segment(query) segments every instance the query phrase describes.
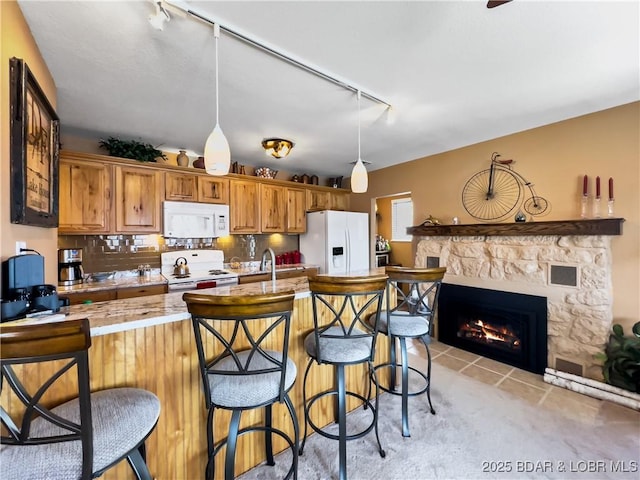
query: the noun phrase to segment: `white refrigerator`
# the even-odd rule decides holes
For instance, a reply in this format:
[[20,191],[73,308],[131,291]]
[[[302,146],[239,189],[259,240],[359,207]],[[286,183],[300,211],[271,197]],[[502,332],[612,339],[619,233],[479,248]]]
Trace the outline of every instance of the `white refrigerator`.
[[369,270],[369,213],[326,210],[307,213],[307,231],[300,236],[300,250],[304,263],[318,265],[320,274],[347,274],[355,272]]

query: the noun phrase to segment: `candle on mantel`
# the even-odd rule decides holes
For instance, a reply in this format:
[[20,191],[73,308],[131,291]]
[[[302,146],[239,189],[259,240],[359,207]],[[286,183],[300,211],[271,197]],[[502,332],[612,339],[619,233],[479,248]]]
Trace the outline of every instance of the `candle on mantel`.
[[600,194],[600,178],[598,175],[596,178],[596,198],[598,198],[599,199],[601,195]]
[[588,194],[588,176],[586,175],[584,175],[583,182],[583,196],[587,196]]
[[613,182],[613,178],[611,176],[609,179],[609,200],[613,200],[614,198]]

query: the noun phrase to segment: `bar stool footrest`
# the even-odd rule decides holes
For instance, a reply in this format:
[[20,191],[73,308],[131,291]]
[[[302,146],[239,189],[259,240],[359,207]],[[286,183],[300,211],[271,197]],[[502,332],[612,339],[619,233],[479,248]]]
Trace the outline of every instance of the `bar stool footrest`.
[[[417,374],[423,378],[425,385],[421,389],[411,392],[407,392],[407,396],[415,396],[420,395],[426,393],[429,389],[430,384],[430,380],[425,373],[413,367],[408,366],[409,371]],[[402,392],[394,388],[385,387],[384,385],[380,384],[380,389],[388,393],[395,395],[401,396]],[[374,369],[376,372],[380,369],[386,368],[390,368],[394,367],[394,365],[390,363],[386,363],[375,366]],[[399,369],[403,366],[400,364],[395,364],[396,369]]]
[[[357,433],[350,434],[345,437],[347,441],[357,439],[362,437],[369,433],[375,426],[376,415],[376,411],[373,403],[364,396],[354,392],[346,391],[346,396],[349,397],[349,396],[357,398],[363,402],[363,406],[365,410],[369,410],[372,414],[372,419],[365,429]],[[309,417],[308,420],[308,424],[312,429],[323,437],[335,440],[339,440],[339,435],[330,433],[324,430],[328,426],[322,427],[317,426]],[[307,411],[310,411],[315,402],[326,396],[333,395],[337,395],[338,391],[333,390],[328,391],[317,394],[310,398],[307,405]],[[335,422],[329,425],[337,425]]]
[[[239,439],[244,434],[259,432],[267,432],[277,435],[286,441],[292,451],[292,464],[284,479],[290,479],[296,467],[296,458],[298,454],[298,448],[296,448],[295,442],[283,431],[279,429],[271,427],[271,428],[264,426],[253,426],[251,427],[247,427],[239,430],[237,435]],[[227,443],[227,439],[224,439],[217,444],[214,449],[211,456],[215,457],[223,447],[226,447]],[[276,465],[274,464],[269,466]]]

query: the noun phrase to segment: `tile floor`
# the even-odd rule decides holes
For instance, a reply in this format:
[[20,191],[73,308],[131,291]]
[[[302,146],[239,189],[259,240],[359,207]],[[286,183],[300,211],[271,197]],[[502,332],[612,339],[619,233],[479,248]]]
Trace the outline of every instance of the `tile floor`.
[[[433,340],[430,347],[433,362],[479,381],[515,395],[536,406],[558,412],[570,418],[594,425],[612,422],[630,423],[637,426],[640,432],[640,412],[609,401],[597,399],[544,382],[543,376],[519,369]],[[411,353],[426,359],[425,350],[421,343],[416,343],[411,348]]]

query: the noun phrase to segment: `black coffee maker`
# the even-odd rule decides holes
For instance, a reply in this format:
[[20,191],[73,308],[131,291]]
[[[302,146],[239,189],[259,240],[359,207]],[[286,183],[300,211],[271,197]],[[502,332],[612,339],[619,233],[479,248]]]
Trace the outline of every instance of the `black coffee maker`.
[[44,284],[44,257],[38,254],[25,254],[11,257],[2,262],[2,278],[3,282],[2,301],[0,305],[0,321],[6,321],[24,317],[29,314],[34,314],[40,312],[57,312],[66,301],[58,299],[56,286]]

